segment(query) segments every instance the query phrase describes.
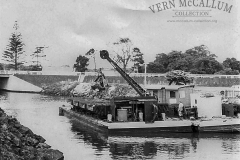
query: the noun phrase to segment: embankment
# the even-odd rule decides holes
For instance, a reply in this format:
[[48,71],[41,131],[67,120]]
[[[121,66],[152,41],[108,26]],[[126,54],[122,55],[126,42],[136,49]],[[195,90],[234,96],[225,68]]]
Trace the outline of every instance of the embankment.
[[[240,76],[214,75],[206,75],[202,76],[194,75],[190,75],[193,79],[193,83],[196,85],[210,87],[230,87],[234,85],[240,85]],[[77,81],[79,77],[78,75],[40,75],[17,74],[13,75],[34,85],[41,87],[41,88],[47,85],[60,82],[63,81]],[[159,84],[166,85],[169,83],[168,82],[165,76],[160,74],[156,74],[156,75],[149,74],[146,78],[147,84]],[[111,75],[111,76],[106,75],[106,79],[108,83],[112,83],[127,84],[123,77]],[[83,82],[85,83],[89,83],[93,82],[96,78],[98,76],[94,75],[90,74],[90,75],[86,72],[83,76]],[[130,75],[136,82],[140,84],[144,84],[144,76],[142,75],[138,76],[136,75],[132,76]]]
[[0,108],[0,159],[3,160],[64,160],[64,158],[63,153],[57,150],[52,149],[50,148],[52,147],[45,143],[45,139],[42,137],[33,133],[30,129],[20,124],[16,119],[9,116]]
[[36,75],[20,74],[15,74],[14,76],[18,77],[19,78],[32,84],[42,88],[47,85],[50,85],[58,82],[65,81],[76,81],[78,80],[78,76],[76,75]]
[[[211,75],[207,76],[206,75],[202,77],[200,76],[192,76],[194,85],[209,87],[230,87],[234,85],[240,85],[240,77],[238,76],[215,76]],[[168,85],[168,82],[165,76],[147,76],[146,78],[147,84],[155,84]],[[122,84],[127,83],[124,79],[123,77],[117,76],[106,76],[106,79],[108,83],[118,83]],[[83,81],[83,82],[87,83],[92,82],[96,79],[96,76],[90,75],[86,75]],[[132,77],[136,82],[140,84],[144,84],[144,77],[142,76],[135,76],[133,77]]]
[[[42,88],[44,94],[53,95],[63,96],[67,96],[71,95],[72,91],[79,83],[77,82],[79,77],[78,75],[81,75],[81,79],[83,83],[93,83],[97,76],[93,74],[87,72],[85,73],[78,73],[75,75],[41,75],[21,74],[17,74],[13,75],[25,81]],[[213,87],[230,87],[234,85],[239,85],[240,83],[240,76],[232,76],[210,75],[203,75],[205,76],[192,75],[193,81],[193,82],[196,86]],[[146,78],[147,84],[151,84],[168,85],[168,82],[165,76],[163,75],[158,74],[154,75],[153,74],[149,74]],[[119,76],[110,75],[106,75],[106,81],[110,84],[127,84],[127,83],[123,77]],[[143,85],[144,83],[144,78],[143,74],[141,75],[131,75],[131,76],[138,84]]]

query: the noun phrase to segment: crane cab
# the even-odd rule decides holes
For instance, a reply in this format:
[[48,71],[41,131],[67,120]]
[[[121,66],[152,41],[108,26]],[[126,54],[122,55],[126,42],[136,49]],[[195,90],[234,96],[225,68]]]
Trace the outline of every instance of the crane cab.
[[115,97],[110,100],[111,113],[113,118],[113,121],[124,122],[126,121],[131,122],[144,121],[145,123],[149,123],[154,121],[154,105],[157,105],[157,100],[154,98],[156,97]]

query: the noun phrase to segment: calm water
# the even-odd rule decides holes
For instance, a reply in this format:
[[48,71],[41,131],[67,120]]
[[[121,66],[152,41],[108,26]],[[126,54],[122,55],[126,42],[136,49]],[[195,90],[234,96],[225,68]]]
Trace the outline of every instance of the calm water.
[[233,159],[240,160],[240,135],[228,134],[211,135],[175,134],[160,135],[152,137],[105,137],[105,136],[93,133],[85,128],[83,128],[71,121],[66,117],[58,116],[58,107],[65,103],[64,98],[45,96],[37,94],[15,93],[0,92],[0,107],[4,109],[10,115],[15,117],[24,125],[30,128],[33,132],[42,136],[46,139],[48,144],[52,146],[52,148],[57,149],[63,152],[66,160],[88,160],[101,159],[105,160],[112,159],[192,159],[199,159],[210,160],[214,159],[223,160],[227,159],[231,160]]

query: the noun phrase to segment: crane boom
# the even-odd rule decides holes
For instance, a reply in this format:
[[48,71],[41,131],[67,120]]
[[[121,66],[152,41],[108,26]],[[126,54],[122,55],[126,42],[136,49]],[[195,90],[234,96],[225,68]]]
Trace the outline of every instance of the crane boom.
[[116,62],[113,61],[109,56],[109,54],[107,50],[101,50],[100,53],[100,57],[103,59],[105,59],[109,61],[109,62],[121,75],[136,91],[139,95],[144,97],[149,95],[147,93],[135,80],[134,80],[125,72],[124,71],[124,70],[119,67]]

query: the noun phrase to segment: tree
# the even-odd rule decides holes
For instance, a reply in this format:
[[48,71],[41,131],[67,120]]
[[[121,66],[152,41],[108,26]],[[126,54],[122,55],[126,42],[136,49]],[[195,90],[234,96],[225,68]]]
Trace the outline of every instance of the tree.
[[216,58],[217,56],[215,54],[211,54],[211,53],[208,49],[208,47],[204,45],[199,45],[201,46],[196,46],[192,48],[187,50],[185,53],[187,55],[189,55],[195,58],[196,59],[206,57]]
[[222,75],[239,75],[239,71],[237,70],[233,70],[230,68],[225,68],[225,69],[215,73],[215,74]]
[[168,55],[164,53],[159,53],[161,54],[157,54],[154,61],[149,63],[147,66],[147,72],[152,73],[166,73],[168,71],[167,68],[169,63],[168,59]]
[[161,53],[156,55],[156,59],[154,61],[155,63],[159,63],[159,64],[163,65],[164,69],[167,69],[169,63],[169,59],[168,55],[164,53]]
[[[170,70],[187,70],[188,67],[186,61],[184,59],[183,55],[181,51],[173,51],[167,54],[163,53],[159,54],[157,54],[156,59],[155,58],[154,63],[155,69],[158,69],[154,72],[164,73]],[[157,66],[161,68],[156,68]],[[153,64],[149,64],[152,65],[153,65]]]
[[4,70],[4,64],[0,63],[0,70]]
[[190,73],[197,74],[213,74],[217,72],[218,72],[223,69],[223,67],[218,61],[213,58],[205,57],[206,58],[202,58],[197,61],[193,70],[189,70],[192,72]]
[[167,76],[167,80],[169,83],[170,86],[174,81],[176,85],[184,85],[182,84],[186,85],[187,83],[191,83],[192,81],[192,79],[191,78],[187,76],[185,72],[180,70],[175,70],[168,72],[166,78]]
[[32,62],[37,64],[36,65],[32,65],[32,70],[37,71],[42,70],[42,68],[41,64],[39,60],[39,58],[45,57],[47,56],[43,54],[44,49],[49,47],[36,47],[36,49],[32,55],[29,55],[33,57],[31,58],[35,58],[37,59]]
[[3,54],[3,60],[9,62],[9,65],[16,70],[18,70],[18,66],[23,65],[25,61],[21,59],[23,55],[24,51],[23,48],[24,44],[22,40],[22,36],[20,32],[18,32],[18,29],[19,27],[16,20],[14,26],[15,31],[14,31],[9,39],[9,43],[6,48],[6,49]]
[[150,73],[165,73],[165,69],[163,65],[159,63],[154,62],[150,62],[147,66],[147,72]]
[[133,50],[135,54],[136,55],[133,55],[134,68],[136,68],[138,72],[139,73],[143,73],[144,71],[142,65],[143,67],[144,62],[143,57],[143,53],[140,52],[139,48],[133,48]]
[[223,61],[223,66],[226,68],[231,68],[233,70],[238,70],[240,73],[240,61],[237,61],[236,58],[225,58],[227,59]]
[[121,64],[123,66],[123,70],[126,71],[127,65],[128,67],[129,62],[135,62],[136,64],[140,62],[143,63],[144,63],[142,56],[142,54],[139,48],[135,47],[133,47],[133,45],[132,41],[128,38],[120,38],[118,41],[113,43],[115,49],[114,51],[116,55],[114,58],[115,60],[116,58],[116,62]]
[[79,55],[76,60],[76,64],[74,64],[75,71],[78,72],[85,72],[87,69],[88,64],[89,66],[88,61],[89,63],[89,58],[85,57],[86,56]]
[[183,56],[188,67],[188,69],[184,71],[191,71],[191,73],[197,73],[206,72],[202,70],[200,71],[198,67],[197,65],[196,67],[196,63],[199,63],[200,60],[201,62],[204,58],[207,59],[215,60],[216,63],[215,57],[216,58],[217,57],[215,54],[211,54],[211,53],[208,48],[208,47],[204,45],[199,45],[201,46],[196,46],[190,49],[186,50],[184,54],[183,55]]
[[[157,54],[156,59],[148,65],[148,72],[155,73],[166,73],[167,71],[176,70],[181,70],[186,72],[190,72],[193,74],[213,74],[223,69],[223,66],[214,58],[218,57],[216,55],[211,53],[205,45],[200,45],[187,50],[183,53],[180,51],[171,51],[170,53],[166,54],[165,53]],[[231,74],[236,73],[234,70],[238,70],[238,65],[240,70],[240,62],[237,61],[233,59],[227,59],[225,63],[228,68],[233,68]]]
[[174,62],[171,62],[168,66],[168,70],[179,70],[188,71],[189,69],[189,64],[186,59],[183,58],[181,59],[182,58],[178,59]]
[[181,51],[173,51],[169,53],[168,56],[168,64],[167,69],[170,70],[177,70],[179,68],[178,65],[178,61],[179,61],[183,58],[182,53]]

